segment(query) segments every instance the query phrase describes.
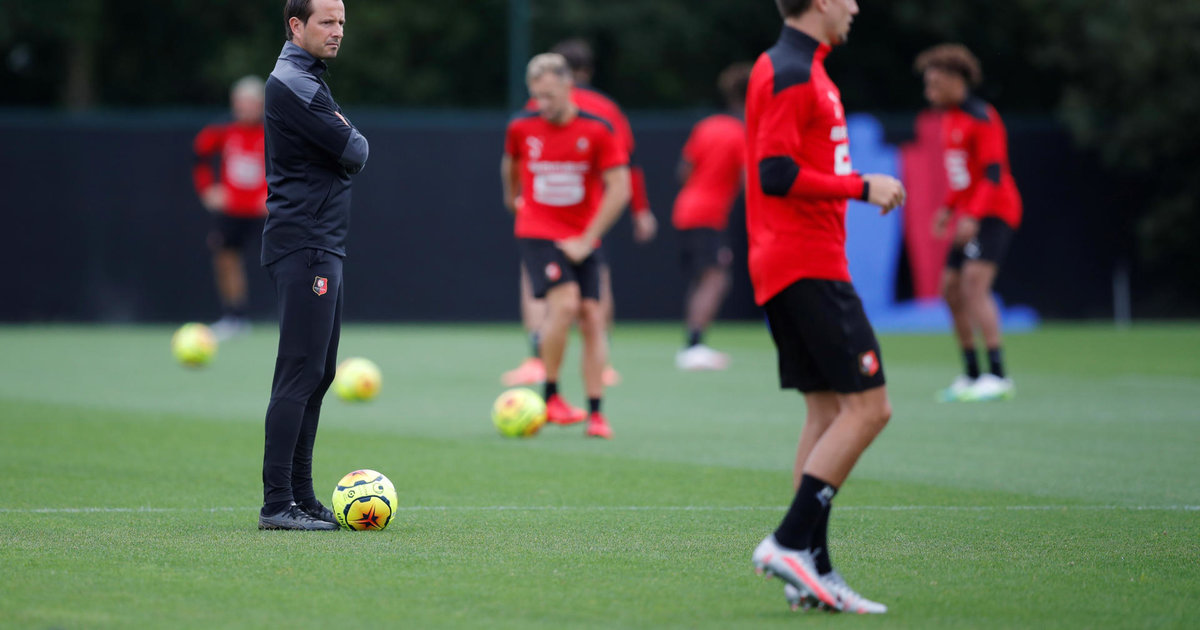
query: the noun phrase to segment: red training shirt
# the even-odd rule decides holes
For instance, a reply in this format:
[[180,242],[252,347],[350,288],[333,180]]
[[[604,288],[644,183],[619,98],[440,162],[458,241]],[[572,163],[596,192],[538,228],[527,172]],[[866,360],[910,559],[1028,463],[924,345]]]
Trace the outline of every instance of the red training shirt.
[[267,183],[265,175],[264,140],[264,128],[262,124],[250,125],[229,123],[208,125],[195,137],[194,148],[197,160],[193,170],[193,181],[197,193],[202,195],[217,179],[210,162],[215,155],[220,157],[220,184],[224,190],[226,201],[225,214],[238,217],[260,217],[266,215]]
[[520,172],[520,187],[523,203],[517,210],[514,232],[518,238],[560,240],[581,235],[598,212],[604,190],[603,175],[606,170],[628,165],[628,157],[609,122],[587,112],[581,111],[566,125],[555,125],[534,112],[525,112],[517,115],[508,125],[505,151]]
[[948,190],[944,206],[976,218],[998,217],[1014,229],[1020,226],[1022,215],[1022,202],[1009,166],[1006,130],[996,110],[989,104],[972,96],[960,106],[945,111],[942,120],[942,129]]
[[785,26],[777,44],[760,56],[753,68],[748,87],[746,113],[747,171],[746,199],[750,273],[757,304],[764,304],[785,288],[803,278],[850,281],[845,250],[845,215],[848,198],[862,198],[866,184],[852,169],[846,123],[839,90],[826,73],[823,62],[831,48],[797,30]]
[[[635,141],[630,123],[618,104],[609,97],[594,88],[576,85],[572,88],[571,95],[572,102],[582,111],[586,111],[608,122],[613,128],[631,162],[635,147]],[[645,185],[645,178],[642,169],[638,166],[631,164],[631,208],[634,213],[648,212],[650,207]],[[530,99],[526,105],[527,111],[536,111],[537,107],[535,99]]]
[[691,166],[691,172],[675,201],[672,222],[676,229],[711,228],[723,231],[727,226],[729,213],[741,188],[745,148],[745,126],[741,120],[728,114],[717,114],[705,118],[694,126],[683,150],[683,157]]

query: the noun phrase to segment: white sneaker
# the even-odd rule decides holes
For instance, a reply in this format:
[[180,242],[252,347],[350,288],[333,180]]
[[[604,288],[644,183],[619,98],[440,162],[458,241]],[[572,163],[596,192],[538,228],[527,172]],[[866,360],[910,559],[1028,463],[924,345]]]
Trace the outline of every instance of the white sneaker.
[[1015,387],[1011,379],[999,377],[989,373],[981,375],[969,389],[966,400],[975,401],[992,401],[1012,399],[1015,395]]
[[881,614],[887,612],[887,606],[881,603],[872,601],[862,596],[848,586],[840,574],[835,570],[820,576],[820,580],[827,586],[838,602],[835,608],[843,612],[849,612],[861,614]]
[[225,315],[212,324],[210,328],[218,342],[222,342],[239,335],[249,333],[251,326],[249,319]]
[[800,590],[810,592],[818,601],[838,610],[838,600],[819,577],[810,551],[790,549],[777,544],[774,534],[770,534],[758,545],[752,555],[752,562],[757,573],[768,577],[776,576]]
[[938,402],[957,402],[966,400],[971,388],[976,381],[965,375],[959,375],[952,383],[949,387],[939,391],[935,397]]
[[727,354],[717,351],[703,344],[699,344],[679,351],[676,356],[676,365],[678,369],[686,371],[723,370],[728,367],[730,359]]

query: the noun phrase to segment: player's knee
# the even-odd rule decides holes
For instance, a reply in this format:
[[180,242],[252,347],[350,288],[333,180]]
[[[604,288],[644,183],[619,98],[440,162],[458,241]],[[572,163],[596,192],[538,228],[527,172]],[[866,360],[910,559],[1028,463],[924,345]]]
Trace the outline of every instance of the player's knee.
[[595,300],[583,300],[581,306],[580,319],[582,332],[586,334],[603,334],[606,327],[605,307],[599,302]]

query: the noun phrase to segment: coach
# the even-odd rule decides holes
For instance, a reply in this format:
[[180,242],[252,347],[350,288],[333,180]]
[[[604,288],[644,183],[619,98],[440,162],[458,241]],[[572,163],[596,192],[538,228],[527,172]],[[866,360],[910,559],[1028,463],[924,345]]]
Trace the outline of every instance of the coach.
[[266,85],[265,121],[268,218],[263,233],[262,261],[275,285],[280,317],[280,338],[270,400],[266,416],[263,472],[264,504],[259,517],[259,529],[331,530],[339,528],[332,513],[316,499],[312,481],[312,456],[322,400],[334,377],[343,303],[342,270],[351,201],[351,175],[362,171],[368,156],[368,142],[342,114],[322,78],[327,60],[336,57],[343,39],[345,9],[342,0],[287,0],[284,13],[287,40]]

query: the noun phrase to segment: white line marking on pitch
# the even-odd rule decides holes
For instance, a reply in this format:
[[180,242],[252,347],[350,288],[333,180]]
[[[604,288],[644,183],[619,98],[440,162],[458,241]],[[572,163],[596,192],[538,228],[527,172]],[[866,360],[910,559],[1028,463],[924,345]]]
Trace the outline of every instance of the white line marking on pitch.
[[[447,511],[550,511],[619,512],[654,511],[716,512],[761,511],[783,511],[787,506],[534,506],[501,505],[497,506],[400,506],[396,512]],[[887,506],[850,506],[839,506],[839,511],[960,511],[964,512],[1011,511],[1200,511],[1200,505],[1122,506],[1118,505],[1046,505],[980,506],[899,505]],[[22,508],[0,508],[0,514],[136,513],[223,512],[237,512],[257,510],[257,506],[192,508],[176,507],[141,507]]]

